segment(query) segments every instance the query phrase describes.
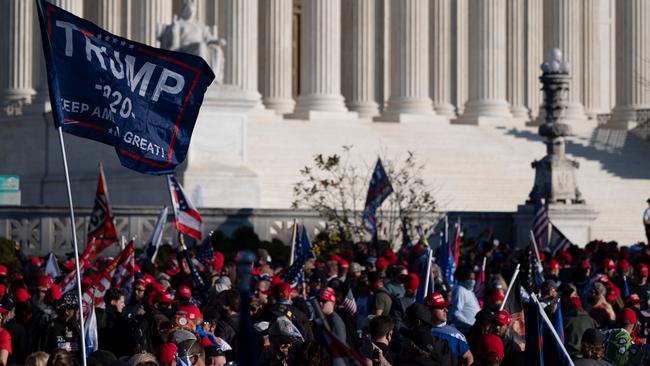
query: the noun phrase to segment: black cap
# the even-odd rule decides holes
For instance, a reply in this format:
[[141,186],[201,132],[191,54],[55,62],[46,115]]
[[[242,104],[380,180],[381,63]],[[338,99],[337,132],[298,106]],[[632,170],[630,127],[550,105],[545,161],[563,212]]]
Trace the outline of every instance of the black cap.
[[603,334],[598,330],[594,328],[589,328],[583,333],[582,338],[582,343],[584,343],[594,345],[601,345],[604,343],[605,339]]
[[431,313],[429,309],[423,304],[418,303],[414,303],[406,309],[406,315],[414,319],[419,320],[424,323],[428,325],[432,326],[433,324],[431,317]]

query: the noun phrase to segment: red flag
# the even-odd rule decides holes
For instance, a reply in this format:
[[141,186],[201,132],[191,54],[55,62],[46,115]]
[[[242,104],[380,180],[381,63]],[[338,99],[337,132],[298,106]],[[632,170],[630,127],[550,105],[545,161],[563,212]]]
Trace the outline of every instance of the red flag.
[[95,200],[89,223],[87,239],[88,246],[94,244],[94,250],[90,251],[87,259],[91,260],[109,246],[118,241],[118,237],[113,219],[112,210],[110,205],[107,187],[102,165],[100,162],[100,170]]

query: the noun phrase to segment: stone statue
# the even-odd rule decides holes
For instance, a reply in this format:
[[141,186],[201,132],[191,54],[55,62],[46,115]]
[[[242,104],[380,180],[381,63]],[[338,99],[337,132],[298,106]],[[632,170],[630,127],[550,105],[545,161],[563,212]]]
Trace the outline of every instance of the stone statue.
[[196,17],[196,11],[197,7],[196,0],[184,0],[180,16],[174,14],[172,24],[164,26],[158,37],[162,48],[196,55],[204,58],[215,74],[214,84],[223,84],[224,78],[224,65],[225,59],[223,48],[226,44],[225,40],[217,37],[214,31],[204,24],[200,23]]

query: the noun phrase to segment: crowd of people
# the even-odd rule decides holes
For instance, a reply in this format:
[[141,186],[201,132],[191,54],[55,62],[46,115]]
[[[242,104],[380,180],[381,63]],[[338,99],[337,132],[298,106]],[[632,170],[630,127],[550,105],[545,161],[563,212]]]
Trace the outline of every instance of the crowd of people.
[[[333,253],[324,253],[306,262],[298,284],[286,282],[287,259],[272,258],[261,248],[251,269],[250,283],[243,283],[234,258],[224,258],[216,244],[213,257],[193,259],[173,253],[160,264],[140,263],[131,286],[108,288],[103,297],[103,305],[95,308],[98,342],[85,358],[88,365],[319,365],[346,364],[383,365],[522,365],[527,361],[524,331],[527,295],[536,294],[549,316],[562,310],[563,345],[576,365],[650,365],[646,344],[650,336],[649,283],[650,245],[619,246],[616,242],[592,241],[583,248],[572,246],[554,254],[539,252],[544,273],[534,273],[529,247],[515,248],[492,238],[464,243],[451,284],[435,263],[428,278],[433,288],[423,297],[428,245],[423,241],[394,250],[386,246],[379,248],[368,243],[344,244]],[[56,279],[45,273],[45,257],[27,257],[17,248],[17,262],[8,267],[0,264],[0,364],[5,365],[81,365],[81,333],[79,302],[76,289],[63,294],[59,285],[66,272]],[[504,305],[515,291],[523,299],[524,315],[507,312]],[[105,261],[99,260],[85,274],[83,285],[99,270]],[[508,291],[510,278],[518,267],[521,271],[519,284]],[[193,272],[196,259],[202,281],[206,287],[199,288]]]

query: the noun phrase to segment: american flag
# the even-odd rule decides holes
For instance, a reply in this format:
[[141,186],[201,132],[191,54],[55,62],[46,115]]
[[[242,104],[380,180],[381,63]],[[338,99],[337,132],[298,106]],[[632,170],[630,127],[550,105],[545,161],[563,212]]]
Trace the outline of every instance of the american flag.
[[535,215],[533,222],[533,229],[535,240],[540,251],[545,249],[547,242],[549,221],[548,212],[546,205],[541,204]]
[[211,240],[210,239],[211,235],[210,235],[199,248],[196,257],[196,259],[205,266],[210,266],[214,263],[215,255]]
[[187,197],[174,175],[167,175],[174,214],[174,224],[178,231],[194,238],[199,241],[202,239],[201,230],[202,219],[198,211]]
[[345,298],[343,300],[341,304],[341,307],[347,311],[352,315],[355,315],[357,312],[357,307],[355,299],[353,293],[351,289],[349,289],[347,294]]
[[282,276],[284,281],[295,286],[297,286],[304,283],[304,267],[307,260],[315,257],[307,232],[306,228],[303,226],[297,229],[300,231],[296,235],[299,241],[295,244],[294,263],[288,267]]

